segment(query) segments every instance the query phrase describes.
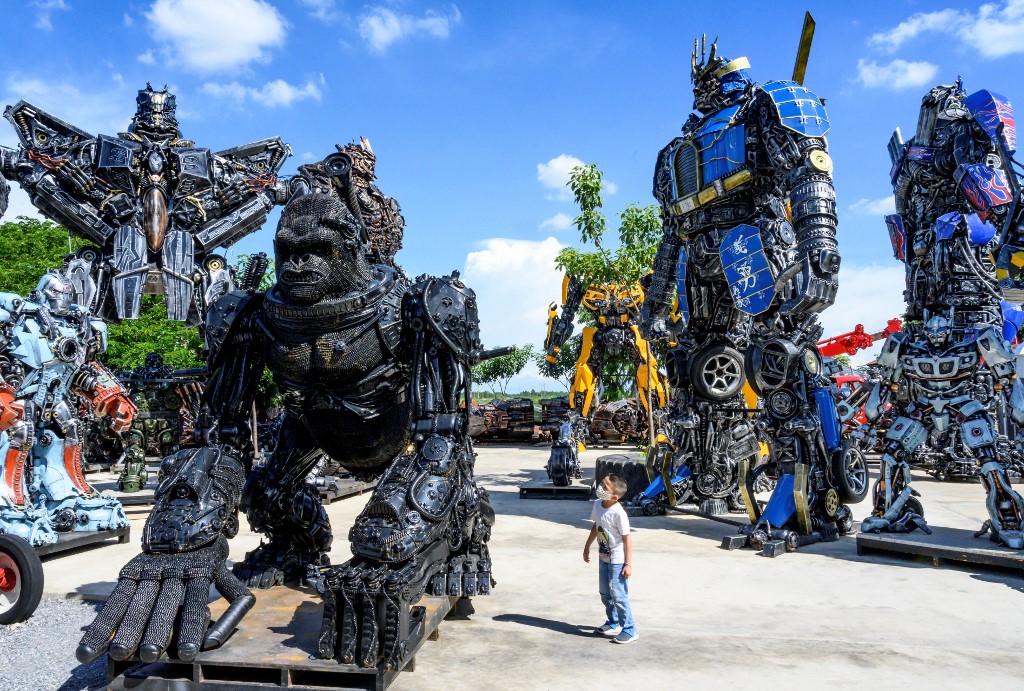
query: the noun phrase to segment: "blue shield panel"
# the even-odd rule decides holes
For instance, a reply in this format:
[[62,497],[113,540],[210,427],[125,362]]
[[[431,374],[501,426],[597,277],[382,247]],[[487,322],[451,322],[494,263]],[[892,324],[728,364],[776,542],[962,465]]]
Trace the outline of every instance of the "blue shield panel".
[[700,178],[702,186],[706,186],[715,180],[722,178],[739,169],[745,164],[745,137],[743,124],[733,124],[733,119],[740,106],[734,105],[723,109],[709,116],[693,135],[698,149],[701,168]]
[[1001,123],[1003,127],[1003,139],[1002,144],[1011,156],[1016,150],[1015,122],[1011,103],[1007,98],[999,94],[986,90],[981,90],[964,98],[964,104],[977,121],[994,141],[998,141],[998,129]]
[[830,125],[826,111],[817,96],[796,82],[790,81],[771,81],[760,87],[771,99],[774,104],[782,126],[800,134],[811,137],[822,137],[828,132]]
[[935,222],[935,232],[937,241],[943,241],[952,238],[957,227],[961,220],[962,214],[955,212],[950,212],[939,217]]
[[682,325],[688,324],[689,318],[688,297],[686,283],[686,274],[688,258],[685,248],[681,248],[677,264],[677,274],[676,285],[677,291],[678,311],[682,319]]
[[895,258],[901,261],[906,261],[906,232],[903,224],[902,217],[898,214],[892,214],[885,217],[885,218]]
[[751,315],[757,315],[768,309],[776,293],[774,289],[775,277],[767,260],[758,228],[745,224],[733,228],[724,236],[720,252],[720,256],[733,299],[734,303],[739,310]]

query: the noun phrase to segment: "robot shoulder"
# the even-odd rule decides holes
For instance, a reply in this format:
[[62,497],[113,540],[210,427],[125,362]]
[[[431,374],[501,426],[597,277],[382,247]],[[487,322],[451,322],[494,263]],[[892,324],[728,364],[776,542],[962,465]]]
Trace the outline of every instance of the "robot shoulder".
[[236,290],[222,296],[210,305],[207,312],[204,337],[208,364],[213,367],[223,355],[224,346],[234,340],[233,336],[238,335],[253,314],[263,303],[263,293],[254,293],[243,290]]
[[769,103],[778,123],[782,128],[806,137],[824,137],[830,129],[830,123],[824,106],[816,95],[797,82],[783,80],[779,81],[771,81],[757,87],[755,91]]
[[884,368],[890,369],[894,369],[898,363],[899,356],[907,337],[907,333],[901,331],[889,335],[883,345],[877,359],[878,365]]
[[478,309],[475,293],[460,280],[458,272],[454,272],[449,276],[440,277],[420,276],[407,291],[403,301],[403,321],[414,331],[429,330],[438,336],[453,352],[459,359],[468,360],[474,352],[481,349]]

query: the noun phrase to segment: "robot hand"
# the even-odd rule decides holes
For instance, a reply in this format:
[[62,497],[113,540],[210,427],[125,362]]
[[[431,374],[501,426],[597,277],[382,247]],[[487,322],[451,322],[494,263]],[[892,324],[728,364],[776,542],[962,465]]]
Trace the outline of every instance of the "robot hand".
[[[192,661],[201,649],[211,649],[223,644],[240,620],[255,602],[254,596],[225,566],[228,550],[227,540],[222,534],[213,542],[196,550],[171,554],[139,554],[122,568],[116,587],[93,623],[87,627],[76,652],[79,661],[86,664],[108,650],[112,660],[125,660],[137,651],[144,662],[155,662],[171,645],[173,629],[177,632],[177,655],[181,660]],[[231,604],[218,621],[208,629],[210,614],[207,602],[211,583]]]
[[23,401],[15,401],[15,389],[7,383],[0,384],[0,432],[6,431],[24,417],[24,405]]
[[93,401],[96,413],[102,417],[110,417],[110,429],[118,433],[127,431],[131,426],[138,411],[137,407],[130,399],[124,390],[108,389],[98,391]]
[[[819,313],[834,303],[838,287],[834,271],[817,270],[806,256],[801,263],[794,264],[782,273],[776,283],[777,290],[788,282],[791,296],[779,307],[782,314],[804,313]],[[838,255],[834,257],[835,269],[838,269]],[[822,263],[829,261],[823,258]]]

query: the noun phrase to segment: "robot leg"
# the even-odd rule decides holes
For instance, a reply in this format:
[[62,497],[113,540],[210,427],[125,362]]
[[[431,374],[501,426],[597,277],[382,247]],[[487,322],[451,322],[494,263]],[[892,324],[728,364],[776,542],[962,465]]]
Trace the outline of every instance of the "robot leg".
[[928,431],[924,424],[917,420],[901,416],[894,421],[886,434],[887,444],[881,460],[881,477],[875,487],[874,508],[871,515],[862,521],[861,532],[909,532],[918,528],[930,533],[923,517],[923,507],[917,498],[918,494],[911,486],[910,466],[907,460],[912,457],[914,451],[927,439]]
[[587,327],[583,329],[580,354],[577,361],[570,393],[570,407],[584,418],[589,418],[596,404],[598,379],[590,364],[594,348],[594,338],[597,331],[596,327]]
[[649,399],[655,408],[664,408],[668,403],[668,394],[659,374],[657,361],[652,352],[647,341],[642,337],[637,326],[633,325],[630,328],[634,338],[633,349],[639,364],[636,375],[638,398],[642,407],[647,411]]
[[89,488],[91,492],[86,495],[79,487],[80,478],[75,479],[74,470],[80,476],[80,445],[61,438],[53,428],[41,432],[33,449],[33,475],[32,490],[38,493],[40,506],[44,506],[57,532],[109,530],[127,527],[129,522],[119,501],[109,494],[102,495]]
[[189,232],[179,229],[173,229],[168,232],[162,247],[162,272],[168,319],[174,321],[187,321],[193,302],[194,285],[191,277],[194,270],[194,257],[195,249],[193,236]]
[[116,311],[119,319],[138,319],[141,307],[141,298],[147,277],[148,269],[146,238],[141,228],[128,225],[123,225],[118,228],[115,236],[113,261],[115,272],[112,281]]
[[986,493],[986,507],[990,516],[975,537],[980,537],[991,529],[991,540],[1000,542],[1013,549],[1024,549],[1024,502],[1018,492],[1012,488],[1004,465],[996,456],[996,439],[992,422],[985,411],[981,410],[968,417],[961,425],[960,430],[963,442],[981,463],[981,481]]
[[0,530],[5,534],[13,535],[25,540],[35,546],[55,543],[58,537],[44,509],[37,508],[29,500],[29,493],[25,481],[24,470],[31,442],[25,443],[31,436],[31,424],[21,420],[9,430],[0,434],[0,458],[3,462],[0,466]]

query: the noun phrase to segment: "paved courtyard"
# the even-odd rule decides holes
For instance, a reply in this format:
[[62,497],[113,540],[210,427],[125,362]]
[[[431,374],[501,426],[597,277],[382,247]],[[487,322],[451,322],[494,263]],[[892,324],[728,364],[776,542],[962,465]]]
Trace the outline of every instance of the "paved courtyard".
[[[631,597],[641,639],[631,646],[618,646],[589,633],[604,620],[596,586],[596,561],[586,565],[580,558],[591,506],[582,500],[520,500],[519,484],[545,479],[546,447],[480,446],[477,477],[489,489],[498,517],[491,544],[497,586],[491,596],[473,600],[478,613],[469,621],[445,622],[438,642],[427,642],[418,656],[416,672],[403,674],[393,689],[592,689],[612,686],[658,688],[885,688],[1018,687],[1024,668],[1019,657],[1024,621],[1020,615],[1024,582],[1015,574],[857,555],[853,538],[812,546],[771,560],[748,550],[728,552],[718,548],[723,536],[734,533],[734,527],[688,514],[634,518],[635,550]],[[46,594],[109,592],[120,566],[136,553],[145,512],[133,512],[133,543],[85,550],[45,561]],[[920,474],[918,485],[930,523],[975,531],[985,518],[982,489],[978,484],[938,483]],[[329,510],[336,534],[334,558],[336,564],[348,558],[347,528],[366,500],[363,496],[332,503]],[[259,542],[246,528],[232,543],[231,559],[239,559]],[[597,457],[614,451],[590,450],[581,459],[589,475]],[[69,664],[78,633],[68,633],[69,663],[51,659],[41,664]],[[33,665],[32,651],[12,651]],[[858,520],[868,512],[866,503],[853,509]]]

